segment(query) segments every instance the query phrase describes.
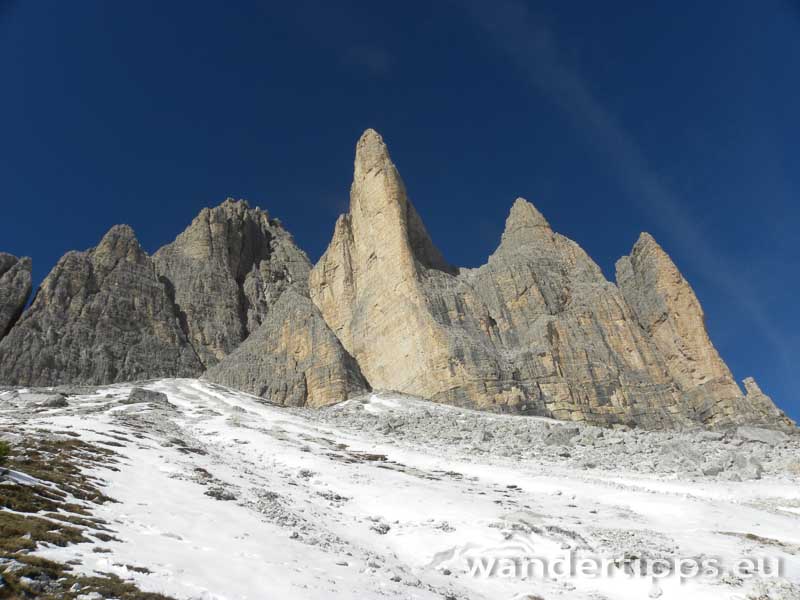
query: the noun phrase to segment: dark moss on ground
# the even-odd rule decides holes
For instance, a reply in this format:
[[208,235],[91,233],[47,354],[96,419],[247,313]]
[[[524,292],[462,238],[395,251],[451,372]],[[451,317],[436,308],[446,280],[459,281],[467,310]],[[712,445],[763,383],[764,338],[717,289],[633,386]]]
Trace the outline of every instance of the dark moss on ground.
[[12,563],[4,565],[6,571],[2,573],[6,586],[0,589],[0,599],[5,600],[73,600],[80,595],[95,592],[104,598],[115,598],[119,600],[175,600],[160,594],[143,592],[131,583],[124,581],[115,575],[109,574],[89,577],[74,574],[71,566],[27,555],[18,558]]
[[[95,479],[84,474],[86,467],[100,467],[116,470],[117,455],[110,449],[86,443],[74,438],[55,437],[51,432],[41,432],[40,436],[17,439],[9,447],[4,463],[0,468],[0,506],[10,510],[0,511],[0,575],[4,584],[0,589],[0,600],[73,600],[82,594],[98,593],[102,597],[123,600],[173,600],[166,596],[143,592],[134,585],[112,574],[100,574],[90,577],[76,574],[73,567],[80,561],[63,564],[30,555],[41,544],[65,547],[74,544],[93,544],[102,541],[117,541],[107,523],[91,516],[91,505],[114,501],[100,490]],[[22,485],[7,477],[7,469],[20,472],[43,481],[47,485]],[[66,502],[70,495],[85,503]],[[135,572],[146,573],[147,569],[136,566]],[[95,546],[100,551],[108,550]]]

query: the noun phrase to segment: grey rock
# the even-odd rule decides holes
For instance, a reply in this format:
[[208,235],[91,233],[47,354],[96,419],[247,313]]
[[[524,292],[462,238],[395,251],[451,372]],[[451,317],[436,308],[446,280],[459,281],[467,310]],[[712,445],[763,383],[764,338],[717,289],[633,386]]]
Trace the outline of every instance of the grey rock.
[[12,327],[22,313],[31,291],[31,272],[32,264],[30,258],[18,258],[12,255],[0,252],[0,340],[4,337]]
[[39,406],[45,408],[64,408],[70,406],[65,396],[61,394],[55,394],[48,397],[39,403]]
[[236,501],[236,495],[231,491],[221,487],[213,487],[205,492],[205,495],[221,501]]
[[368,391],[369,387],[354,359],[346,352],[309,298],[288,287],[272,306],[260,327],[233,352],[205,374],[203,379],[251,393],[282,405],[317,407],[337,402]]
[[562,446],[570,444],[571,440],[577,436],[580,432],[577,427],[570,427],[558,426],[551,429],[546,435],[543,441],[546,446]]
[[689,440],[675,439],[663,443],[661,447],[662,457],[670,457],[677,459],[678,463],[688,467],[694,467],[700,465],[704,462],[703,457],[697,449]]
[[789,436],[785,433],[781,431],[756,427],[750,426],[742,426],[736,429],[736,437],[744,441],[753,442],[757,442],[773,446],[778,445],[787,441]]
[[771,398],[762,391],[753,377],[743,379],[745,390],[745,398],[738,403],[736,415],[734,419],[736,422],[755,423],[762,424],[770,428],[779,428],[785,431],[796,433],[798,431],[795,422],[789,418],[786,414],[775,405]]
[[704,475],[709,476],[716,476],[724,472],[727,466],[721,461],[716,461],[703,466],[702,471]]
[[157,272],[170,290],[178,309],[183,329],[205,366],[211,368],[241,344],[264,320],[272,305],[286,288],[295,287],[305,294],[310,263],[304,252],[297,247],[290,235],[277,220],[271,219],[266,211],[250,208],[247,202],[228,199],[219,206],[204,209],[175,241],[157,251],[153,257]]
[[642,233],[631,254],[619,260],[616,266],[618,284],[631,311],[662,359],[670,378],[683,394],[684,411],[689,410],[693,419],[706,425],[724,425],[734,423],[755,422],[782,427],[794,426],[757,387],[752,379],[748,380],[748,395],[744,396],[710,339],[706,328],[703,310],[693,290],[668,255],[648,233]]
[[761,479],[763,468],[762,464],[753,456],[741,453],[737,453],[733,455],[732,468],[732,472],[739,476],[741,480]]
[[432,242],[379,135],[370,129],[358,140],[349,213],[338,219],[331,243],[309,276],[310,294],[328,324],[358,362],[367,380],[376,388],[391,389],[450,404],[620,426],[634,424],[656,429],[689,424],[699,417],[668,372],[666,361],[634,316],[619,290],[577,244],[553,231],[541,213],[531,203],[519,198],[511,209],[499,247],[484,266],[477,269],[457,269],[448,264]]
[[197,376],[203,368],[179,326],[176,312],[164,286],[158,279],[152,261],[142,249],[130,227],[121,225],[112,228],[95,248],[85,252],[71,252],[64,256],[45,279],[32,304],[0,344],[0,382],[13,385],[47,386],[62,384],[100,384],[170,376]]
[[150,403],[162,406],[171,406],[171,405],[166,394],[137,387],[132,389],[128,397],[124,399],[120,400],[120,404],[127,404],[125,405],[144,403]]

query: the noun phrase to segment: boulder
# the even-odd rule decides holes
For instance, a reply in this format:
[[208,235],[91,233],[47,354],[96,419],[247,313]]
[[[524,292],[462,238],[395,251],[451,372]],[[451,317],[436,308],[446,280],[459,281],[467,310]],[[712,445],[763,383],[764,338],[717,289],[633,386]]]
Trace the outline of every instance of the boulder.
[[543,442],[545,445],[552,446],[560,446],[569,445],[574,438],[581,432],[577,427],[573,427],[555,426],[545,436]]
[[790,438],[787,434],[781,431],[751,426],[742,426],[736,429],[736,437],[741,440],[747,442],[756,442],[766,444],[770,446],[775,446],[785,442]]
[[120,404],[124,404],[128,405],[132,404],[149,403],[162,406],[172,406],[166,394],[142,388],[134,387],[127,398],[120,400]]
[[43,408],[64,408],[70,406],[65,396],[61,394],[54,394],[41,401],[38,405]]

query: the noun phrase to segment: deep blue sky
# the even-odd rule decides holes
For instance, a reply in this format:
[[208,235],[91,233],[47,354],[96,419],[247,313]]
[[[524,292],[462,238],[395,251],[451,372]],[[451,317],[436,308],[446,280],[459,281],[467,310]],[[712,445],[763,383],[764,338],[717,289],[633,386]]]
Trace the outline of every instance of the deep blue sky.
[[641,230],[649,230],[671,254],[703,301],[714,342],[739,379],[751,374],[794,418],[800,418],[798,281],[800,198],[800,12],[796,1],[666,2],[531,2],[495,0],[376,2],[202,2],[0,1],[0,250],[32,256],[39,281],[66,250],[90,248],[114,223],[130,223],[149,252],[174,238],[200,209],[232,196],[246,198],[280,218],[315,261],[328,243],[336,215],[346,209],[355,140],[367,126],[381,131],[432,236],[453,264],[479,266],[496,247],[511,201],[521,194],[535,203],[557,230],[577,240],[612,278],[614,261],[629,250]]

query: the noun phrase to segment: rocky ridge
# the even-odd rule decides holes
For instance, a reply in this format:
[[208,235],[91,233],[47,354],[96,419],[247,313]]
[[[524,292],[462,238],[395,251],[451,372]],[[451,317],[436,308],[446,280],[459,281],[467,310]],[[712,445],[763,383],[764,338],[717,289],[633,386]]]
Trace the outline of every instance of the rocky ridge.
[[157,277],[151,260],[141,247],[132,229],[125,225],[113,227],[94,249],[84,252],[71,252],[65,255],[44,280],[32,304],[0,344],[0,382],[16,385],[97,384],[115,381],[126,381],[178,374],[193,376],[203,371],[201,365],[179,326],[174,306]]
[[100,384],[172,376],[199,376],[292,406],[318,406],[335,403],[375,387],[460,406],[614,426],[634,425],[654,429],[753,424],[790,428],[794,426],[750,378],[743,393],[709,339],[700,302],[671,259],[650,235],[643,234],[630,253],[618,261],[616,284],[606,280],[597,264],[573,241],[553,231],[547,220],[531,203],[519,197],[511,208],[500,243],[485,265],[473,270],[450,266],[429,235],[379,134],[368,129],[357,143],[349,212],[338,219],[327,251],[314,267],[286,230],[265,211],[231,199],[216,207],[204,209],[174,241],[148,257],[128,226],[115,226],[92,251],[68,253],[46,278],[30,308],[16,321],[30,290],[30,261],[0,254],[0,334],[16,322],[0,342],[0,383],[18,385]]
[[170,244],[158,250],[152,257],[157,273],[167,286],[176,304],[184,331],[205,366],[212,367],[235,349],[261,324],[273,304],[285,289],[292,287],[305,291],[311,266],[306,254],[295,245],[289,233],[264,210],[250,208],[246,201],[227,200],[217,207],[203,209],[187,229]]
[[605,279],[599,267],[576,243],[554,232],[541,212],[521,197],[512,206],[499,247],[484,266],[474,270],[450,267],[434,245],[411,202],[381,135],[368,129],[357,144],[349,213],[339,218],[328,249],[309,275],[310,295],[346,349],[355,357],[369,383],[376,389],[390,389],[451,404],[611,425],[634,424],[653,429],[755,421],[788,426],[790,422],[770,403],[747,401],[711,344],[697,298],[652,237],[644,235],[630,256],[619,261],[620,287]]

